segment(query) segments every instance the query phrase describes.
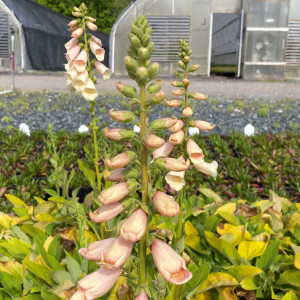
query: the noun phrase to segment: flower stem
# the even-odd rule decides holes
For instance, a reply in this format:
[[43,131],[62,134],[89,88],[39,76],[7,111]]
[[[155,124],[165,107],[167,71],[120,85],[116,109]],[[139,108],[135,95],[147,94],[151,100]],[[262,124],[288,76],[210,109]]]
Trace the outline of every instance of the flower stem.
[[[141,99],[140,110],[140,134],[141,156],[141,161],[142,183],[143,190],[142,193],[142,202],[148,206],[149,202],[148,195],[148,151],[147,147],[144,143],[144,137],[147,131],[147,117],[145,105],[146,99],[146,88],[145,84],[140,87],[140,95]],[[139,256],[140,260],[139,271],[139,284],[146,284],[146,255],[147,247],[146,243],[147,237],[147,231],[142,238],[139,243]]]

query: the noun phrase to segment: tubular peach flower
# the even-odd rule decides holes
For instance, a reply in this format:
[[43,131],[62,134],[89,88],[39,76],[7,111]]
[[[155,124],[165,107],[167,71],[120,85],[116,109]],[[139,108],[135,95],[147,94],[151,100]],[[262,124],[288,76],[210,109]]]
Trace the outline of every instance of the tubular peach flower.
[[172,144],[177,145],[181,143],[183,141],[184,137],[184,131],[182,130],[180,130],[170,135],[169,140]]
[[96,210],[95,212],[91,212],[90,210],[89,216],[91,220],[97,223],[107,222],[108,221],[119,215],[124,209],[123,205],[121,203],[117,202],[115,203],[104,205]]
[[190,107],[186,107],[185,109],[184,107],[183,114],[185,117],[189,117],[193,115],[193,109]]
[[128,123],[132,123],[135,118],[135,114],[129,111],[114,111],[114,109],[111,109],[109,112],[111,118],[119,122]]
[[152,122],[151,127],[155,130],[160,130],[167,129],[173,126],[177,121],[178,120],[174,117],[172,118],[166,118],[158,119]]
[[101,191],[101,192],[98,197],[99,201],[104,204],[108,204],[115,203],[121,200],[136,188],[136,181],[132,180],[128,180],[127,182],[124,182],[116,184],[107,189]]
[[175,96],[182,96],[184,94],[184,90],[182,89],[178,89],[176,90],[172,90],[172,94]]
[[167,106],[172,107],[177,107],[181,105],[182,103],[182,101],[180,100],[175,99],[173,100],[169,100],[165,102]]
[[77,38],[81,36],[83,33],[83,29],[81,28],[80,28],[76,29],[76,30],[72,32],[72,37],[77,37]]
[[[121,273],[122,269],[120,268],[116,268],[112,270],[102,269],[104,268],[99,268],[98,270],[86,276],[78,282],[79,289],[84,291],[84,296],[85,296],[84,300],[92,300],[102,296],[108,292],[113,286],[119,277]],[[71,299],[73,300],[77,299],[72,297]]]
[[158,270],[164,279],[171,283],[178,285],[183,284],[190,280],[192,277],[192,273],[187,269],[183,258],[178,255],[169,245],[159,239],[155,238],[152,244],[152,253],[153,259]]
[[86,69],[84,72],[79,74],[73,82],[73,84],[74,88],[78,91],[83,91],[84,87],[85,88],[88,78],[88,72]]
[[208,122],[200,120],[198,120],[194,121],[191,125],[191,126],[199,128],[201,130],[209,131],[214,129],[215,125],[216,124],[212,124]]
[[191,93],[189,94],[189,98],[190,98],[201,101],[206,100],[208,96],[204,94],[200,93]]
[[80,17],[81,15],[81,13],[77,11],[73,12],[72,10],[72,15],[75,17]]
[[181,190],[186,183],[184,179],[185,173],[184,171],[178,172],[170,171],[165,177],[166,182],[167,182],[172,189],[178,192],[179,191]]
[[78,72],[84,72],[86,68],[87,60],[87,51],[84,49],[83,49],[74,60],[73,64],[75,68],[76,68]]
[[176,124],[169,128],[170,133],[171,132],[177,132],[182,129],[182,128],[184,125],[184,124],[183,120],[180,119],[175,123]]
[[102,43],[100,39],[93,35],[91,35],[91,40],[97,44],[101,47],[102,45]]
[[73,26],[69,27],[68,31],[71,32],[72,32],[78,29],[78,27],[76,26]]
[[69,51],[69,49],[70,49],[76,45],[78,45],[78,39],[79,38],[75,37],[73,38],[66,43],[65,46],[66,50]]
[[111,74],[111,69],[109,69],[103,64],[98,61],[95,61],[94,65],[97,70],[102,76],[103,80],[108,80],[110,78]]
[[135,242],[141,239],[145,233],[147,226],[147,216],[143,209],[139,208],[140,209],[135,210],[131,215],[123,224],[120,230],[120,236],[125,240],[131,242]]
[[190,165],[190,161],[188,160],[185,162],[184,162],[180,159],[166,157],[164,158],[159,158],[154,161],[154,165],[159,168],[163,170],[175,171],[176,172],[184,171],[188,169]]
[[192,162],[195,164],[203,163],[204,161],[204,156],[203,152],[199,146],[191,139],[188,139],[186,146],[187,148],[187,152]]
[[70,28],[71,27],[76,26],[78,22],[76,19],[71,21],[67,24]]
[[117,155],[111,159],[106,158],[105,161],[105,165],[109,168],[113,169],[117,169],[122,168],[129,164],[130,162],[136,158],[136,153],[132,151],[127,151]]
[[111,171],[113,172],[104,171],[104,178],[106,181],[119,182],[128,179],[134,179],[140,177],[140,175],[137,169],[133,168],[125,169],[127,168],[122,168]]
[[69,84],[74,82],[72,81],[76,81],[75,80],[79,75],[79,74],[76,69],[71,69],[70,71],[66,72],[65,71],[65,75],[66,77],[68,82],[66,83]]
[[123,265],[127,260],[131,253],[133,245],[133,243],[125,240],[120,236],[118,236],[102,253],[101,259],[100,263],[98,263],[102,268],[107,269],[114,269],[120,267],[124,266]]
[[92,52],[96,57],[98,61],[102,61],[104,60],[105,50],[98,45],[98,44],[93,41],[91,41],[89,45],[90,45],[90,48]]
[[157,136],[153,134],[149,134],[146,136],[145,143],[149,148],[154,149],[158,148],[165,144],[165,140],[164,139]]
[[144,290],[142,290],[135,299],[136,300],[148,300],[148,297]]
[[92,79],[88,78],[88,79],[84,88],[83,87],[82,96],[86,99],[84,100],[90,101],[94,101],[97,97],[99,94],[96,89],[95,86],[94,81],[93,83]]
[[168,195],[165,193],[160,191],[156,191],[153,197],[153,201],[154,205],[159,213],[164,216],[169,217],[173,217],[179,214],[179,206],[172,196]]
[[208,175],[212,176],[212,177],[216,178],[217,174],[217,171],[218,165],[217,161],[214,161],[210,163],[203,161],[202,163],[198,163],[194,164],[195,168],[202,173]]
[[121,140],[128,140],[134,137],[134,133],[132,130],[126,129],[118,129],[120,128],[114,129],[108,129],[107,126],[104,130],[104,134],[108,139],[116,141]]
[[98,28],[95,24],[89,21],[88,23],[87,21],[87,27],[92,31],[96,31]]
[[100,261],[102,253],[115,239],[116,238],[108,238],[110,239],[106,239],[98,241],[93,242],[88,245],[88,248],[83,248],[79,249],[79,254],[85,258],[89,260],[96,261]]
[[96,22],[96,19],[91,17],[88,17],[88,20],[91,22]]
[[80,46],[78,45],[76,45],[74,46],[68,50],[68,51],[65,55],[65,56],[69,63],[73,61],[78,55],[80,51]]
[[161,157],[166,157],[173,151],[174,147],[173,143],[167,142],[165,144],[155,150],[152,154],[153,158],[155,159]]

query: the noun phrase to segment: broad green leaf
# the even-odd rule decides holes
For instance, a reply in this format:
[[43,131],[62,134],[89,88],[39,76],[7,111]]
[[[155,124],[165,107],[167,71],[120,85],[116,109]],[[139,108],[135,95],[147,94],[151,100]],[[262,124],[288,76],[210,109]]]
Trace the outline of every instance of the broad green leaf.
[[210,198],[214,200],[216,202],[223,202],[223,199],[216,193],[210,189],[208,188],[199,188],[199,190],[202,194],[208,198]]
[[46,235],[45,232],[35,226],[29,224],[26,224],[22,225],[21,229],[33,238],[38,238],[42,241],[44,241],[46,239]]
[[49,197],[48,201],[49,199],[49,201],[53,201],[53,202],[62,204],[67,205],[73,207],[74,205],[75,204],[71,201],[69,201],[62,197],[56,196],[52,197]]
[[25,255],[29,253],[31,248],[31,244],[25,242],[19,239],[15,238],[12,238],[6,241],[3,241],[0,243],[1,247],[5,248],[9,253],[13,256],[17,254],[23,254]]
[[291,233],[294,234],[295,234],[295,230],[297,226],[300,226],[300,215],[299,213],[295,213],[291,215],[289,220],[286,226],[285,225],[285,229],[290,230]]
[[54,222],[56,221],[54,217],[50,214],[46,213],[39,213],[41,214],[36,214],[35,216],[36,220],[43,222]]
[[294,266],[298,269],[300,269],[300,252],[296,254],[295,257]]
[[14,291],[18,293],[22,293],[21,292],[22,281],[17,278],[14,276],[6,272],[0,271],[0,281],[2,286],[6,289]]
[[261,208],[260,209],[262,213],[266,211],[266,210],[274,205],[275,204],[271,201],[267,200],[263,200],[255,202],[255,207]]
[[229,212],[225,211],[221,211],[217,214],[219,215],[225,220],[229,223],[234,225],[238,225],[238,223],[237,219],[235,215]]
[[236,280],[240,282],[246,278],[259,274],[264,272],[260,269],[256,267],[249,265],[240,265],[238,266],[234,266],[228,269],[228,274],[232,275]]
[[96,178],[94,171],[90,168],[86,162],[79,160],[78,159],[78,164],[79,168],[84,174],[86,178],[87,178],[89,182],[91,187],[94,187]]
[[53,210],[57,205],[55,203],[47,201],[37,205],[34,209],[34,213],[35,215],[39,214],[43,214],[52,212]]
[[54,271],[61,270],[65,270],[61,263],[53,256],[49,254],[47,254],[47,259],[50,266],[51,267],[52,267]]
[[28,209],[23,207],[13,207],[13,209],[12,209],[15,214],[19,217],[21,218],[24,217],[28,217],[29,219]]
[[53,279],[56,283],[60,285],[61,284],[62,284],[66,281],[71,281],[72,283],[72,279],[70,273],[64,270],[58,270],[53,273]]
[[297,300],[299,299],[296,294],[292,291],[289,291],[289,292],[285,294],[281,300]]
[[280,240],[278,239],[271,241],[264,252],[261,256],[257,261],[257,266],[267,271],[275,260],[279,250]]
[[247,260],[250,260],[254,258],[263,254],[266,248],[267,244],[266,242],[260,241],[252,241],[244,240],[239,244],[238,249],[238,254],[243,258]]
[[198,232],[190,221],[187,221],[184,226],[185,232],[185,238],[184,240],[186,245],[187,245],[194,250],[198,252],[202,251],[201,250],[200,242],[200,238],[198,234]]
[[82,274],[82,271],[79,263],[72,257],[67,252],[66,259],[67,268],[72,278],[72,281],[76,283],[80,278]]
[[42,299],[60,300],[61,300],[63,299],[50,291],[44,289],[41,291],[41,295]]
[[223,273],[219,272],[217,273],[210,273],[204,281],[197,289],[195,292],[195,294],[197,294],[202,293],[211,289],[223,286],[229,287],[227,286],[237,286],[238,284],[238,282],[230,275],[226,273]]
[[184,291],[189,294],[187,294],[186,298],[189,300],[195,293],[195,292],[199,286],[207,277],[210,271],[210,265],[207,261],[206,263],[199,267],[198,266],[194,264],[190,264],[188,268],[189,270],[193,275],[192,279],[187,282],[184,287]]
[[43,199],[39,197],[35,196],[34,197],[34,198],[37,202],[39,204],[46,203],[48,202]]
[[22,200],[15,196],[9,194],[5,194],[6,198],[15,206],[18,207],[22,207],[27,209],[28,207],[25,202],[22,201]]
[[29,260],[29,256],[27,256],[23,261],[23,265],[28,268],[28,270],[34,274],[36,276],[45,281],[49,284],[51,285],[52,284],[51,273],[49,269],[45,266],[39,263],[34,262]]
[[8,215],[1,212],[0,213],[0,225],[6,229],[10,229],[10,225],[12,220],[12,219],[13,218]]
[[300,272],[297,270],[289,270],[280,274],[280,276],[276,283],[276,285],[290,285],[299,289],[300,287]]
[[6,262],[1,262],[0,265],[0,271],[2,271],[8,273],[21,281],[22,281],[22,265],[19,263],[15,261],[10,260]]
[[71,294],[75,291],[71,289],[76,286],[72,281],[66,280],[61,284],[55,287],[52,291],[54,293],[63,299],[70,299],[71,295]]
[[214,215],[206,217],[205,223],[204,226],[205,230],[208,231],[214,232],[216,229],[216,228],[221,221],[222,219],[223,218],[218,215]]
[[41,299],[41,295],[39,293],[36,293],[27,295],[26,296],[21,298],[21,300],[39,300]]
[[16,226],[11,226],[12,231],[14,232],[19,239],[29,244],[31,244],[31,241],[29,237],[22,231],[20,227]]
[[243,289],[248,290],[255,290],[259,289],[262,285],[262,281],[258,274],[254,276],[248,277],[241,281],[240,284]]
[[241,259],[238,252],[233,245],[232,245],[228,242],[219,238],[218,238],[211,232],[206,231],[205,233],[205,237],[208,243],[223,255],[233,264],[239,264],[241,261]]

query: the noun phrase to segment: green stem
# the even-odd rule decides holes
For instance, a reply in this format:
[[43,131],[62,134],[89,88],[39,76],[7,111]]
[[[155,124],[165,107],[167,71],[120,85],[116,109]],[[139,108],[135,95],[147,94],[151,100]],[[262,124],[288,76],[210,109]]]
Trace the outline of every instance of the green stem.
[[[148,206],[149,202],[148,195],[148,150],[144,142],[144,137],[147,131],[147,117],[145,105],[146,99],[146,85],[141,85],[140,88],[141,103],[140,106],[140,133],[141,155],[141,161],[142,183],[143,190],[142,193],[142,202]],[[147,237],[147,231],[141,240],[140,239],[139,246],[139,256],[140,260],[139,271],[139,284],[146,284],[146,255],[147,247],[146,243]]]

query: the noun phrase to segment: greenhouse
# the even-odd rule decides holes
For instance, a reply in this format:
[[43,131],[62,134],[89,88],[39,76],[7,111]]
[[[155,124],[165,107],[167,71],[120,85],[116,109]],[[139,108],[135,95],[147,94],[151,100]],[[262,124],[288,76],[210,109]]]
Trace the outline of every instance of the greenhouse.
[[126,70],[122,59],[126,54],[126,47],[129,43],[126,34],[133,19],[140,14],[144,14],[148,19],[153,29],[152,39],[156,46],[153,58],[161,64],[161,74],[169,76],[177,66],[177,53],[179,48],[178,39],[184,39],[190,43],[193,53],[191,58],[193,63],[200,64],[197,75],[210,76],[213,71],[220,66],[232,70],[236,77],[242,77],[248,79],[275,78],[283,79],[285,78],[300,79],[300,3],[296,0],[190,0],[183,1],[177,0],[163,0],[157,1],[137,0],[126,9],[116,22],[110,35],[110,64],[113,71],[116,75],[126,75]]
[[[12,34],[14,37],[14,47],[15,69],[18,71],[38,70],[55,71],[63,70],[66,60],[64,55],[65,51],[64,45],[70,38],[70,33],[67,29],[66,24],[70,22],[71,18],[58,13],[31,0],[0,0],[0,71],[10,70],[11,66],[10,60],[12,49]],[[108,36],[100,31],[92,33],[102,40],[103,46],[108,54]],[[107,64],[107,60],[103,63]]]

